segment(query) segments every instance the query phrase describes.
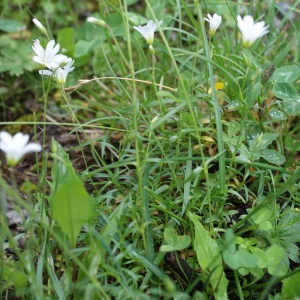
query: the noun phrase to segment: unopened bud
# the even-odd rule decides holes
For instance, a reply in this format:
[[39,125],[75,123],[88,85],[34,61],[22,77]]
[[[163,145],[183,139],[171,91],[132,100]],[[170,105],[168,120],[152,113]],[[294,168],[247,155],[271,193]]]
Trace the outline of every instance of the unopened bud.
[[259,143],[260,143],[262,139],[263,135],[263,133],[262,133],[258,136],[257,141]]
[[56,141],[55,141],[53,137],[52,136],[51,145],[51,151],[53,154],[57,154],[57,149],[58,151],[57,146]]
[[103,20],[98,19],[94,17],[88,17],[87,20],[88,22],[99,26],[102,27],[106,27],[106,22]]
[[155,51],[152,45],[149,45],[149,49],[151,54],[154,55],[155,55]]
[[39,22],[40,21],[34,18],[33,20],[32,18],[32,20],[36,26],[37,26],[41,33],[47,36],[48,35],[47,32],[46,28]]
[[245,63],[249,66],[251,66],[252,62],[252,57],[251,56],[246,54],[247,53],[242,52],[242,54],[244,58]]
[[158,115],[156,116],[151,120],[151,124],[153,124],[158,120],[159,116]]

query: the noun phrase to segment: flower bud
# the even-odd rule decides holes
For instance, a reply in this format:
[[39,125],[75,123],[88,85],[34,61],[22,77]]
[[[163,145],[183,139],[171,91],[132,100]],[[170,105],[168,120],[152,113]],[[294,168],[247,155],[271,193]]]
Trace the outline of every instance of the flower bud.
[[149,49],[151,54],[154,55],[155,55],[155,51],[152,45],[149,45]]
[[94,17],[88,17],[87,20],[88,22],[99,26],[102,27],[106,27],[106,22],[103,20],[98,19]]
[[40,21],[34,18],[33,20],[32,18],[32,20],[36,26],[37,26],[41,33],[47,36],[48,35],[47,32],[46,28],[39,22]]

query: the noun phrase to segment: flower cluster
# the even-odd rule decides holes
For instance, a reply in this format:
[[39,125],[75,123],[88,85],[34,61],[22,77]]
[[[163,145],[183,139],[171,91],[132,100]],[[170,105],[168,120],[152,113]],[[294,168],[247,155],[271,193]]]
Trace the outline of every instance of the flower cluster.
[[[259,38],[268,33],[268,29],[269,25],[264,27],[265,23],[264,21],[259,22],[255,23],[253,18],[251,15],[247,15],[242,19],[240,15],[237,18],[237,24],[240,31],[242,35],[243,45],[248,48]],[[221,22],[221,17],[216,14],[213,15],[213,18],[209,13],[208,16],[208,20],[206,17],[205,20],[209,22],[210,26],[209,32],[210,36],[214,35]]]
[[[237,24],[242,36],[243,43],[244,47],[249,47],[259,38],[268,33],[268,26],[264,26],[266,22],[262,21],[255,23],[253,18],[251,15],[247,15],[243,18],[240,16],[237,17]],[[151,20],[144,26],[133,26],[134,29],[140,32],[145,39],[148,44],[149,44],[150,50],[153,49],[152,46],[154,39],[154,33],[158,27],[162,24],[163,21],[153,22],[155,21]],[[205,19],[209,24],[209,35],[213,36],[220,25],[222,21],[222,17],[215,13],[212,17],[209,13]],[[92,20],[88,22],[97,23]]]
[[6,160],[8,165],[12,167],[16,166],[21,159],[26,153],[31,152],[39,152],[43,149],[42,148],[39,144],[35,143],[30,143],[28,144],[29,139],[29,135],[27,134],[23,135],[22,133],[18,133],[13,136],[12,136],[7,132],[3,131],[1,132],[0,133],[0,148],[6,155]]
[[[65,55],[58,53],[60,47],[59,43],[55,45],[55,40],[50,40],[47,45],[45,49],[41,46],[40,41],[37,39],[33,41],[33,49],[36,54],[33,58],[34,61],[40,64],[44,67],[46,67],[51,70],[40,70],[38,73],[42,75],[53,76],[59,84],[65,84],[67,76],[74,68],[72,66],[75,61]],[[48,36],[45,28],[37,19],[33,19],[33,21],[40,30],[43,33]]]

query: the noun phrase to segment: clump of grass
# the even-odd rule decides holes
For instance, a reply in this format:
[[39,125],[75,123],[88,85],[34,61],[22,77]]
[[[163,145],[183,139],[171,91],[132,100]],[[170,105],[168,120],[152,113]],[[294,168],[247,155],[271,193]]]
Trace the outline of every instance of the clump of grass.
[[[57,67],[37,77],[37,70],[24,71],[24,81],[30,81],[32,88],[28,93],[35,96],[35,104],[43,113],[38,118],[34,112],[30,121],[10,120],[9,106],[2,100],[5,111],[2,130],[15,131],[11,126],[29,126],[35,141],[43,145],[42,155],[36,156],[35,163],[28,155],[23,162],[30,162],[23,178],[19,175],[25,164],[9,168],[3,158],[0,180],[1,192],[1,257],[0,270],[1,294],[8,299],[161,299],[215,299],[280,297],[290,299],[300,294],[296,283],[299,278],[298,231],[299,213],[298,122],[299,76],[298,55],[299,25],[293,15],[299,12],[296,3],[286,12],[273,2],[252,1],[248,4],[217,4],[182,1],[172,5],[166,1],[156,2],[146,0],[142,5],[134,1],[127,3],[104,1],[88,22],[80,20],[79,7],[73,10],[68,2],[64,8],[73,13],[64,22],[54,17],[44,26],[36,22],[40,30],[46,30],[48,40],[33,29],[43,46],[54,36],[71,60]],[[265,22],[261,33],[254,42],[245,35],[239,15],[253,15],[255,22]],[[133,27],[153,19],[154,38],[145,38]],[[22,221],[18,221],[19,231],[14,237],[6,210],[9,203]],[[222,15],[222,22],[213,31],[205,20],[208,13]],[[63,8],[58,5],[52,8],[59,14]],[[65,134],[65,141],[57,131]]]

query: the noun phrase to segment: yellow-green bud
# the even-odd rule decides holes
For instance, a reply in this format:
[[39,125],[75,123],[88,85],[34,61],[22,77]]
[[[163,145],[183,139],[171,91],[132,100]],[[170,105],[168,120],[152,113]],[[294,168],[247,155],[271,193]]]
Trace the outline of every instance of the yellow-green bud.
[[88,17],[87,20],[88,22],[92,23],[101,27],[106,27],[106,22],[103,20],[98,19],[94,17]]
[[32,19],[32,20],[36,26],[37,26],[41,33],[47,36],[47,31],[45,27],[39,22],[40,21],[36,19]]
[[155,55],[155,51],[152,45],[149,45],[149,49],[151,54],[154,55]]

